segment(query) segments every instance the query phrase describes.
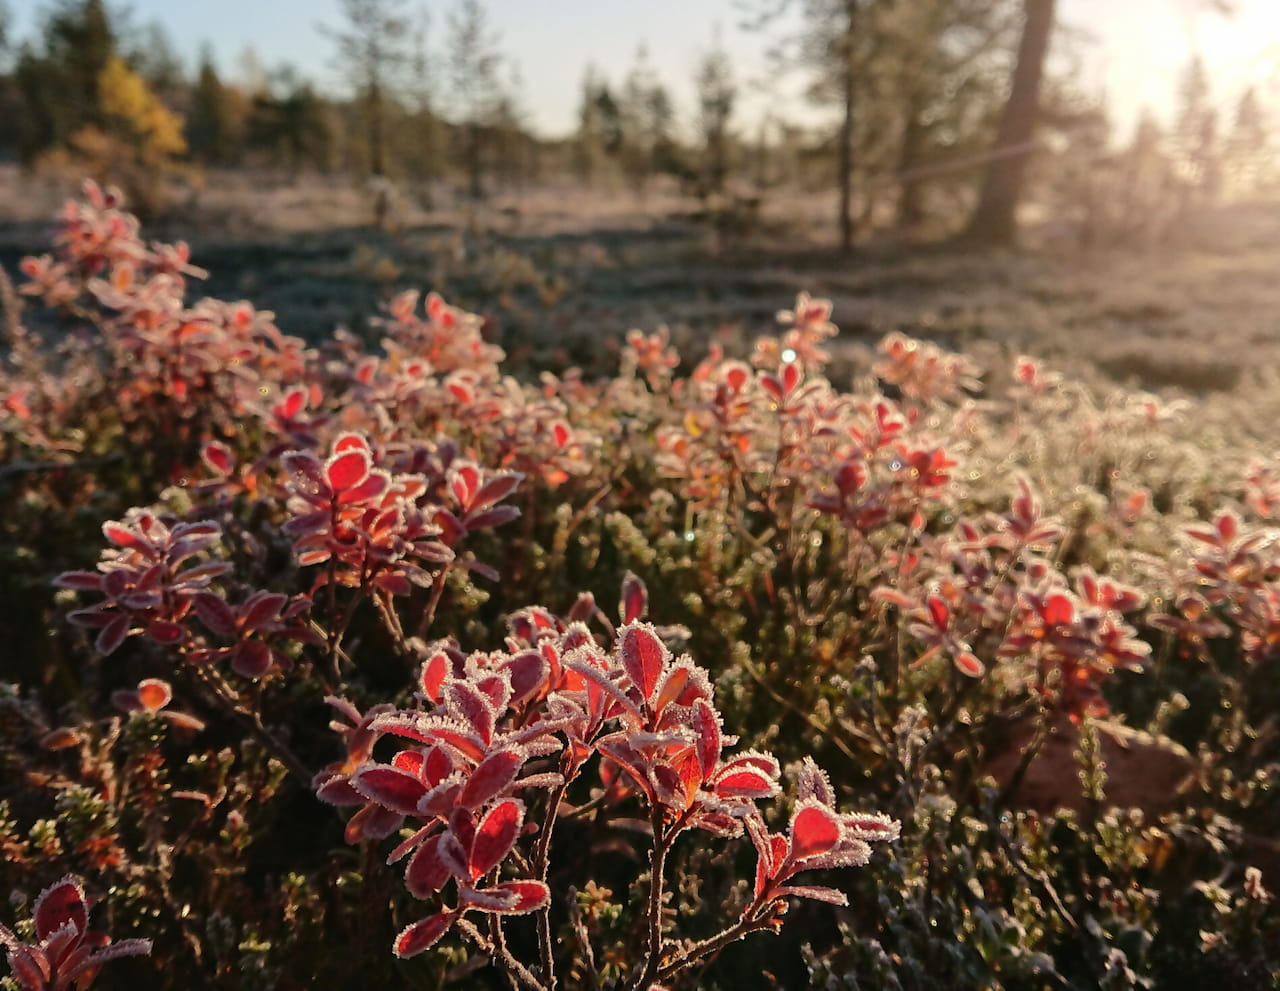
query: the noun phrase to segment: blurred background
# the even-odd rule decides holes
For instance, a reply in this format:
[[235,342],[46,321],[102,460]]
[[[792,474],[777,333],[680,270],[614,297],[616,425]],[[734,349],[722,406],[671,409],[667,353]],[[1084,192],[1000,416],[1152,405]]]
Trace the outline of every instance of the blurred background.
[[[1280,5],[1272,0],[674,0],[605,3],[594,0],[287,0],[176,5],[158,0],[0,0],[0,265],[44,244],[50,216],[86,175],[118,185],[154,232],[193,239],[217,294],[250,296],[278,310],[287,330],[306,335],[356,321],[396,286],[434,286],[487,313],[501,333],[571,346],[586,320],[595,334],[663,321],[714,325],[766,316],[800,287],[835,296],[841,324],[878,332],[901,327],[963,345],[972,328],[1021,344],[1035,333],[1021,307],[1029,298],[1075,306],[1105,294],[1110,302],[1055,321],[1088,324],[1111,346],[1113,309],[1129,336],[1126,354],[1160,344],[1169,289],[1204,288],[1187,306],[1212,306],[1224,251],[1249,288],[1232,293],[1233,313],[1208,315],[1238,322],[1268,294],[1280,232],[1275,122],[1280,111]],[[997,294],[989,318],[955,296],[976,286]],[[1171,380],[1201,381],[1206,354]],[[990,264],[990,247],[1024,251]],[[1152,296],[1134,296],[1137,265]]]

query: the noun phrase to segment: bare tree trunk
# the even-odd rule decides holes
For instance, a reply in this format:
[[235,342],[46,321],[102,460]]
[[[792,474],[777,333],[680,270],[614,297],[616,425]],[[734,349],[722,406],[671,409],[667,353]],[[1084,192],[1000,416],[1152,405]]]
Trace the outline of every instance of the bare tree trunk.
[[846,0],[846,28],[843,41],[842,81],[844,114],[838,140],[837,166],[839,174],[841,252],[848,253],[852,249],[854,228],[852,214],[852,172],[855,100],[854,36],[857,20],[857,0]]
[[1025,19],[1009,96],[1001,120],[992,156],[985,171],[978,205],[967,228],[964,239],[993,246],[1006,246],[1014,243],[1016,236],[1016,211],[1022,190],[1031,140],[1038,117],[1041,82],[1054,19],[1055,0],[1025,0]]
[[923,196],[924,189],[923,178],[918,171],[924,150],[926,131],[921,119],[923,99],[920,88],[916,87],[910,92],[907,103],[907,114],[899,154],[900,189],[896,220],[898,229],[909,231],[918,228],[925,219]]
[[480,126],[474,121],[469,121],[467,127],[466,160],[470,199],[477,202],[482,198],[483,192],[481,177],[481,147]]
[[369,117],[368,124],[368,132],[370,163],[370,171],[373,176],[380,177],[385,176],[385,164],[383,150],[383,117],[384,109],[381,83],[375,74],[369,83],[368,106]]

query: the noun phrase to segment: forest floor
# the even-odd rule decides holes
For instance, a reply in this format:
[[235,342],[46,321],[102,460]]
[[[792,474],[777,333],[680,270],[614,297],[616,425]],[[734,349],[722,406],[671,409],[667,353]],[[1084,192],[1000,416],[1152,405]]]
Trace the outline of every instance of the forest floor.
[[[769,193],[756,216],[733,227],[698,215],[696,201],[667,193],[592,190],[569,184],[500,197],[474,209],[439,195],[432,209],[403,198],[392,207],[393,230],[373,229],[369,191],[320,178],[298,181],[219,174],[147,232],[156,238],[190,240],[195,263],[209,270],[208,295],[246,299],[275,312],[282,330],[317,341],[340,325],[360,331],[381,302],[403,289],[431,289],[489,319],[488,333],[514,356],[548,367],[605,362],[627,329],[669,325],[686,358],[697,357],[713,335],[735,340],[769,331],[776,310],[790,305],[799,290],[834,300],[842,359],[859,371],[879,337],[893,329],[968,351],[986,366],[1026,352],[1094,385],[1118,384],[1202,401],[1220,395],[1272,398],[1280,371],[1280,204],[1223,206],[1199,218],[1178,242],[1142,252],[1126,248],[1079,249],[1066,231],[1036,236],[1033,248],[1016,253],[978,253],[953,248],[875,243],[846,258],[830,249],[834,200],[823,194]],[[0,264],[12,273],[22,254],[47,251],[52,216],[72,189],[49,180],[28,181],[14,167],[0,165]],[[1271,420],[1246,426],[1264,437]],[[1214,417],[1241,419],[1238,409]]]

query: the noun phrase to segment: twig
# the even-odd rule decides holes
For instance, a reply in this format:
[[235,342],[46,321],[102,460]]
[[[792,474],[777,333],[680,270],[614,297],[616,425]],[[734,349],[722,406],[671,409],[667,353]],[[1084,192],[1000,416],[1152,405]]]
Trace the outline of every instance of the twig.
[[[535,848],[534,873],[543,883],[547,882],[550,842],[559,807],[568,787],[567,774],[550,796],[546,817]],[[550,922],[550,900],[547,905],[537,914],[537,922],[541,975],[545,986],[553,991],[557,985]]]
[[464,918],[459,918],[455,925],[463,935],[469,939],[484,953],[494,959],[512,975],[527,987],[536,991],[546,991],[534,975],[507,950],[504,946],[500,949],[481,933],[475,924]]
[[275,736],[263,723],[258,713],[243,706],[234,692],[216,673],[187,664],[187,669],[206,690],[214,702],[244,727],[306,787],[310,788],[315,775],[286,744]]
[[426,635],[434,621],[435,615],[442,597],[447,577],[451,563],[442,566],[433,584],[431,596],[416,629],[416,636],[421,639],[425,639]]

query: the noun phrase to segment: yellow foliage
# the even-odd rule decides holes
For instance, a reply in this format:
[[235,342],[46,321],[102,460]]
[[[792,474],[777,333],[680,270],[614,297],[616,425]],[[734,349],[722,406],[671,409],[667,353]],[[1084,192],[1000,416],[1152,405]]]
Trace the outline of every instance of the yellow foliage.
[[182,119],[167,108],[150,90],[143,79],[116,55],[110,59],[98,77],[99,100],[102,111],[125,131],[136,144],[139,157],[147,164],[160,164],[187,151],[182,131]]

